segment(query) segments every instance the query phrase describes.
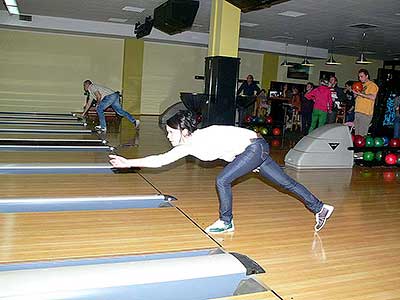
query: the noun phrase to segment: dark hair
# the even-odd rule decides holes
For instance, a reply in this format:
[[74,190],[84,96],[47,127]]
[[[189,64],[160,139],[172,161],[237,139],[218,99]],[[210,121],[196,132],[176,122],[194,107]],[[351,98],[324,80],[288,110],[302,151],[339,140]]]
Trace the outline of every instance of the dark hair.
[[351,85],[355,82],[351,80],[347,80],[349,81],[346,81],[345,85],[349,86],[353,86]]
[[330,78],[334,78],[337,83],[338,81],[338,80],[336,76],[335,75],[331,75]]
[[368,70],[364,69],[360,69],[358,72],[358,74],[363,73],[367,76],[368,76],[369,79],[370,77]]
[[86,80],[85,79],[84,84],[92,84],[92,81],[90,80]]
[[307,85],[310,85],[314,88],[315,87],[313,83],[311,82],[307,82],[306,86]]
[[180,110],[174,115],[170,118],[166,122],[168,126],[174,129],[178,129],[182,132],[185,128],[186,129],[191,133],[193,133],[197,128],[197,122],[194,117],[193,113],[187,110]]
[[246,80],[248,76],[249,77],[254,81],[254,76],[252,74],[248,74],[246,78]]

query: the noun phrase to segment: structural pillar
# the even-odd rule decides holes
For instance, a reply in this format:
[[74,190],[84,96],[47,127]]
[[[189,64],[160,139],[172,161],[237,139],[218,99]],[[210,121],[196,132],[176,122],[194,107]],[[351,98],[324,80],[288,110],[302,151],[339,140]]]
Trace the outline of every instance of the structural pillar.
[[203,126],[216,124],[225,125],[235,125],[236,106],[235,102],[240,60],[238,56],[240,25],[240,9],[236,7],[224,0],[213,0],[210,21],[210,29],[208,51],[208,57],[205,58],[205,92],[207,96],[206,104],[203,109]]

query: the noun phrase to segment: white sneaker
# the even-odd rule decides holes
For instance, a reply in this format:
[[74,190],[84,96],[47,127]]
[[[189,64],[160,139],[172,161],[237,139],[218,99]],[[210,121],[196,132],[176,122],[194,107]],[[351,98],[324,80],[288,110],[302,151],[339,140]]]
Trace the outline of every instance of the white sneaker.
[[136,120],[135,123],[135,128],[138,130],[140,127],[140,123],[142,123],[138,120]]
[[330,217],[334,210],[334,207],[326,204],[324,204],[320,212],[319,212],[315,214],[316,222],[314,228],[316,232],[320,231],[324,226],[328,218]]
[[217,220],[217,221],[212,224],[212,225],[209,226],[204,230],[208,233],[215,234],[220,233],[233,232],[234,230],[234,225],[233,220],[229,223],[228,224],[221,220]]
[[98,131],[106,132],[106,128],[101,128],[101,126],[95,126],[95,130]]

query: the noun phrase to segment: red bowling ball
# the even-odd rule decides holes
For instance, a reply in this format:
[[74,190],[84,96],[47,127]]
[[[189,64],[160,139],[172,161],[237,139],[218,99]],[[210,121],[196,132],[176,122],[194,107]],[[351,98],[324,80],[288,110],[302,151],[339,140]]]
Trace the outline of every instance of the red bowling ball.
[[386,164],[391,165],[395,165],[397,162],[397,155],[392,153],[385,155],[385,160]]
[[363,84],[361,82],[357,81],[358,82],[354,82],[352,86],[352,90],[353,90],[357,92],[361,92],[363,89]]
[[280,128],[273,128],[272,134],[275,136],[279,136],[281,133],[281,132]]
[[273,122],[273,118],[271,116],[267,116],[265,119],[266,123],[268,124],[272,124]]
[[246,123],[250,123],[252,120],[252,116],[250,115],[246,115],[245,117],[245,121]]
[[364,147],[366,143],[366,141],[364,137],[360,135],[355,135],[354,140],[354,146],[357,147]]
[[400,147],[400,139],[396,138],[392,138],[389,143],[390,147]]

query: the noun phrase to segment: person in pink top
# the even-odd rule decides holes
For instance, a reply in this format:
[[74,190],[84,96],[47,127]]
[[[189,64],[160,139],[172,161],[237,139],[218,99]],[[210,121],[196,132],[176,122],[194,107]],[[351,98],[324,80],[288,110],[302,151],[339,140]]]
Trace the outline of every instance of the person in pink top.
[[309,133],[318,127],[325,125],[327,118],[328,112],[330,112],[332,108],[332,100],[330,88],[328,86],[328,80],[320,80],[320,86],[316,88],[305,94],[305,98],[309,100],[314,101],[314,106],[312,114],[312,118],[311,125],[308,132]]

